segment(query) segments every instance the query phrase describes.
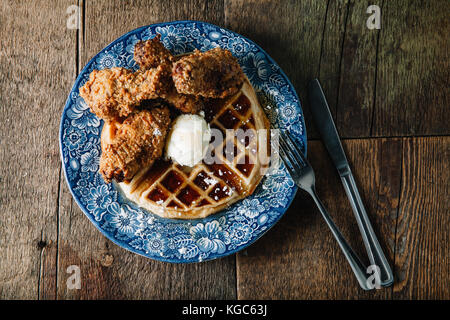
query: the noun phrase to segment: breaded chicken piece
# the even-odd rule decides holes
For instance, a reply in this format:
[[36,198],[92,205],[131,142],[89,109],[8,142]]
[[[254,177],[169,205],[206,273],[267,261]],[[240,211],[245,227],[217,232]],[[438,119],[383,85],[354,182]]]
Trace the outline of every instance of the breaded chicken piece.
[[170,123],[170,118],[169,109],[164,106],[155,106],[149,110],[145,109],[129,115],[127,119],[122,122],[113,121],[107,124],[107,129],[102,132],[102,152],[100,160],[100,167],[99,171],[102,175],[105,181],[109,183],[113,179],[119,182],[130,179],[142,168],[152,165],[155,160],[161,157]]
[[236,58],[227,50],[219,48],[215,48],[205,52],[201,52],[197,50],[192,54],[184,56],[177,61],[173,63],[172,72],[172,77],[176,88],[179,93],[201,96],[209,98],[224,98],[238,92],[243,84],[244,74]]
[[203,108],[203,101],[198,97],[190,95],[186,95],[178,93],[174,86],[171,76],[172,68],[172,64],[176,59],[164,46],[160,41],[160,35],[158,35],[150,40],[138,42],[135,46],[134,53],[134,59],[140,67],[140,70],[147,70],[158,66],[164,69],[168,77],[166,80],[167,86],[165,87],[166,91],[161,93],[161,97],[176,108],[185,113],[190,113],[195,114]]
[[173,85],[172,85],[170,90],[161,96],[163,99],[173,106],[178,109],[183,113],[196,114],[204,108],[204,104],[201,98],[195,96],[182,94],[178,93]]
[[127,69],[119,67],[115,67],[110,69],[98,70],[92,71],[89,79],[84,86],[80,88],[80,95],[90,107],[91,111],[104,120],[108,121],[127,116],[134,111],[136,106],[146,99],[154,99],[160,97],[163,92],[167,92],[167,71],[164,67],[159,67],[141,71],[133,72]]
[[161,36],[159,33],[158,35],[151,39],[146,41],[140,41],[135,45],[134,52],[134,59],[139,66],[143,69],[157,68],[160,65],[168,64],[171,65],[173,60],[173,56],[169,50],[164,47],[160,40]]

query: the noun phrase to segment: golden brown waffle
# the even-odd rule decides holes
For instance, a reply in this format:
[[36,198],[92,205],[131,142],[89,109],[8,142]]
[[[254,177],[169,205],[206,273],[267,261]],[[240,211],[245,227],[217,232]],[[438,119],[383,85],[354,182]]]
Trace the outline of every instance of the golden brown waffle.
[[[206,217],[253,193],[268,168],[269,137],[269,123],[258,101],[253,88],[246,78],[242,88],[239,93],[230,98],[211,101],[205,108],[205,118],[212,128],[218,129],[225,134],[222,142],[210,144],[210,154],[218,160],[211,164],[211,157],[191,168],[187,168],[165,160],[157,160],[152,167],[143,169],[131,180],[118,184],[125,196],[142,207],[157,215],[168,218],[190,219]],[[241,129],[248,134],[243,138],[230,133],[227,129]],[[103,133],[111,132],[106,124]]]

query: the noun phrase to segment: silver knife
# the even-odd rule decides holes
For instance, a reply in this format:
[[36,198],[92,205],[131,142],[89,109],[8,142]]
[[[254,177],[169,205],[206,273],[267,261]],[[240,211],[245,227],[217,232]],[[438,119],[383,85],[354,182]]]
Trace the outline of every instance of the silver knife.
[[392,285],[394,276],[375,234],[368,217],[359,193],[352,173],[345,154],[324,94],[318,79],[314,79],[309,84],[308,89],[311,111],[317,128],[320,133],[323,142],[334,164],[337,169],[354,213],[368,254],[371,267],[367,269],[368,274],[372,274],[379,276],[380,286],[387,287]]

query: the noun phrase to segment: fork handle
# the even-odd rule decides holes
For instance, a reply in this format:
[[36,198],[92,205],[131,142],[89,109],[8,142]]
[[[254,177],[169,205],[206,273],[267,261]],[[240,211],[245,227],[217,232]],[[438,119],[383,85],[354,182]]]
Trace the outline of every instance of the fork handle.
[[312,197],[336,240],[350,265],[361,287],[365,290],[369,290],[373,289],[369,287],[367,281],[365,269],[366,269],[361,261],[347,242],[337,227],[329,214],[321,201],[317,195],[314,187],[310,187],[312,188],[305,189]]
[[393,273],[378,241],[369,219],[361,198],[357,188],[356,183],[350,169],[349,169],[346,174],[342,175],[341,178],[346,192],[349,199],[359,227],[369,258],[370,264],[380,267],[380,286],[387,287],[393,284]]

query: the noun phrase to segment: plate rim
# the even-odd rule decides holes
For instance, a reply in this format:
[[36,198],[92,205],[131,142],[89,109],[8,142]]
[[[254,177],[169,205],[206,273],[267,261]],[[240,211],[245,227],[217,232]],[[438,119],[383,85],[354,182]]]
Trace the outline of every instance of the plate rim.
[[[291,89],[298,103],[301,122],[303,129],[304,143],[303,143],[305,155],[307,154],[307,132],[302,105],[294,86],[283,70],[265,50],[252,40],[236,32],[220,26],[207,22],[196,20],[175,20],[167,22],[160,22],[139,27],[131,30],[120,36],[112,41],[95,54],[89,60],[79,72],[71,88],[64,106],[61,113],[61,117],[59,129],[59,144],[61,163],[67,185],[72,196],[79,208],[101,234],[116,245],[131,252],[152,260],[178,264],[184,264],[199,263],[224,258],[247,248],[259,240],[271,229],[275,226],[284,215],[291,205],[296,196],[299,187],[294,183],[292,197],[282,210],[277,218],[269,226],[253,239],[242,245],[215,256],[209,256],[201,260],[193,260],[159,257],[148,256],[132,247],[127,243],[117,239],[104,229],[100,227],[98,222],[89,214],[87,214],[85,207],[74,193],[73,187],[67,175],[67,169],[64,162],[63,145],[64,122],[65,116],[64,115],[71,103],[71,95],[79,86],[82,76],[100,54],[131,35],[146,29],[177,24],[185,24],[190,23],[207,25],[224,30],[255,45],[264,55],[267,60],[272,64],[278,67],[278,71],[284,78],[287,84]],[[208,217],[189,220],[190,221],[205,221]],[[231,206],[239,205],[239,201]],[[173,219],[164,219],[168,221]],[[285,128],[278,128],[282,130]]]

